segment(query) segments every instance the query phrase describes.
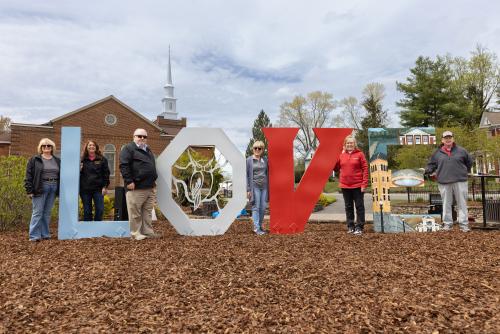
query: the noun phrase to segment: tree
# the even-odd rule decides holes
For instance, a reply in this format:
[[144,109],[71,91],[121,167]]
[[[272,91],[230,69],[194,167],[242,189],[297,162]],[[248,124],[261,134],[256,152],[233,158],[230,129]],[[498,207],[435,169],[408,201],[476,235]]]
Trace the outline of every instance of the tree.
[[404,145],[398,149],[395,157],[394,158],[398,169],[411,169],[424,168],[433,152],[437,148],[433,145]]
[[260,141],[264,142],[266,148],[264,152],[263,151],[263,156],[267,156],[267,140],[263,133],[262,129],[268,127],[272,127],[272,125],[269,118],[265,112],[262,109],[253,123],[252,132],[252,137],[250,140],[246,150],[246,157],[250,157],[253,153],[252,148],[255,141]]
[[15,156],[4,156],[0,158],[0,193],[2,194],[0,197],[0,231],[16,227],[24,224],[28,224],[31,213],[31,201],[26,195],[24,187],[24,182],[27,160],[27,158]]
[[299,132],[296,139],[295,147],[299,155],[303,158],[311,151],[315,151],[318,145],[318,141],[313,131],[313,128],[320,128],[332,123],[332,112],[335,107],[332,94],[326,92],[317,91],[309,93],[306,97],[300,96],[295,96],[291,102],[284,102],[280,107],[280,112],[278,124],[282,127],[299,127]]
[[471,94],[470,98],[481,111],[478,121],[479,122],[482,112],[489,110],[491,100],[500,86],[500,66],[498,62],[496,54],[487,51],[487,49],[479,45],[478,45],[472,55],[472,57],[469,62]]
[[500,111],[500,85],[497,89],[497,101],[496,103],[497,105],[495,109],[499,111]]
[[489,138],[487,141],[486,147],[485,148],[488,153],[491,160],[494,161],[500,161],[500,136],[496,136]]
[[465,116],[462,123],[466,125],[470,128],[476,127],[479,123],[483,112],[493,110],[492,101],[500,86],[500,66],[498,62],[496,54],[487,51],[487,49],[478,44],[469,61],[462,58],[455,59],[457,83],[465,103]]
[[457,91],[452,84],[453,75],[450,63],[447,58],[438,56],[435,62],[429,58],[420,56],[416,61],[414,68],[410,69],[411,74],[407,79],[406,83],[397,82],[397,89],[404,94],[404,98],[397,102],[398,106],[404,108],[400,113],[402,125],[410,127],[425,127],[429,126],[440,127],[446,124],[454,123],[458,119],[457,114],[461,113],[461,106],[456,102],[459,100]]
[[5,117],[1,115],[0,116],[0,133],[11,131],[10,130],[11,119],[9,117]]
[[388,119],[387,110],[383,110],[383,100],[385,97],[385,87],[380,83],[369,83],[364,87],[361,105],[366,111],[366,116],[360,121],[361,129],[357,132],[356,137],[359,146],[364,152],[367,157],[368,155],[368,150],[369,146],[368,139],[368,129],[373,128],[386,127]]
[[339,115],[335,116],[332,120],[331,125],[335,127],[345,127],[352,128],[358,132],[361,128],[361,123],[363,116],[363,110],[355,97],[350,96],[343,99],[339,102],[339,107],[342,109]]
[[397,88],[406,96],[396,104],[404,109],[400,113],[403,126],[432,126],[439,127],[460,125],[472,129],[479,124],[481,116],[484,111],[490,111],[494,109],[493,103],[495,96],[498,92],[500,84],[500,67],[496,54],[479,45],[478,45],[469,59],[459,57],[453,58],[448,55],[444,57],[438,56],[435,61],[427,57],[419,57],[414,68],[410,70],[411,74],[407,79],[407,83],[397,83]]

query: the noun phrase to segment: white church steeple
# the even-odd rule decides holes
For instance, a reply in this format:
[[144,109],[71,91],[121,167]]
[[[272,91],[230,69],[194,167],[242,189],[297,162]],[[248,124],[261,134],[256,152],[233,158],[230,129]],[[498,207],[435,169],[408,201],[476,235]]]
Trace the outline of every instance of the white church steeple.
[[167,73],[167,82],[164,87],[165,91],[165,95],[162,100],[163,106],[163,112],[159,115],[166,119],[177,119],[178,115],[176,111],[176,99],[174,96],[174,87],[172,81],[171,67],[170,50],[170,45],[169,48],[168,66]]

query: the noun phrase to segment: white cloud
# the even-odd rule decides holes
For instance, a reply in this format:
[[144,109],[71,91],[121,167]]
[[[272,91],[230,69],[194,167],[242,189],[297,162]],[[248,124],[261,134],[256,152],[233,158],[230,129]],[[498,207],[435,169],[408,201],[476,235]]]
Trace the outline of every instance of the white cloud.
[[159,1],[125,2],[116,0],[106,1],[86,1],[43,2],[33,1],[1,1],[0,10],[0,112],[18,122],[43,122],[112,94],[152,120],[161,110],[162,87],[166,79],[168,44],[172,45],[173,77],[180,115],[188,118],[188,125],[223,127],[242,150],[246,147],[252,124],[259,111],[263,108],[274,123],[277,118],[280,104],[298,94],[304,95],[313,90],[330,91],[337,100],[347,96],[360,97],[362,89],[368,82],[382,82],[387,86],[385,105],[393,115],[397,110],[395,103],[401,97],[396,90],[395,81],[404,81],[418,55],[432,56],[448,53],[466,57],[478,42],[500,55],[500,26],[497,16],[500,4],[489,1],[377,1],[317,1],[304,3],[284,1]]

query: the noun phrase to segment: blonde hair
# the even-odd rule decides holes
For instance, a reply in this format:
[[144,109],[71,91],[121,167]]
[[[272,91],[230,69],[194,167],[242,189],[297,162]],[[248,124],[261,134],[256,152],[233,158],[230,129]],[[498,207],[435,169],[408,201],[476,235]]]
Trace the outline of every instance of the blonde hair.
[[51,152],[53,155],[56,149],[56,146],[54,142],[48,138],[42,138],[39,143],[37,148],[37,152],[40,154],[44,153],[43,152],[42,149],[42,145],[52,145],[52,150]]
[[347,141],[352,140],[354,142],[355,148],[356,149],[358,149],[357,142],[354,136],[350,135],[346,136],[343,143],[343,147],[344,151],[346,149],[346,145]]
[[259,140],[258,140],[254,142],[252,147],[255,148],[253,147],[258,147],[265,148],[265,146],[264,142],[263,142]]

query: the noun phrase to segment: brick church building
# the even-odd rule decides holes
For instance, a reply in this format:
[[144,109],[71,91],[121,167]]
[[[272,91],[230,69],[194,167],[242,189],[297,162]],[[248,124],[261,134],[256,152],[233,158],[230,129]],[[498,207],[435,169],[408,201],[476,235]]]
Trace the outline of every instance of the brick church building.
[[133,139],[133,133],[136,128],[144,128],[148,133],[148,144],[155,155],[159,155],[182,128],[186,126],[186,118],[178,119],[176,109],[176,99],[174,95],[174,88],[172,81],[170,59],[169,55],[167,78],[167,83],[164,87],[166,96],[162,99],[163,107],[163,112],[157,116],[156,120],[151,121],[112,95],[99,100],[39,125],[31,124],[11,123],[10,141],[6,138],[2,141],[4,154],[19,155],[28,157],[36,154],[38,142],[45,137],[52,139],[56,144],[57,148],[56,155],[58,155],[60,148],[61,128],[65,126],[77,126],[82,128],[82,147],[87,140],[92,139],[98,143],[103,154],[108,160],[110,166],[111,176],[110,189],[123,184],[119,169],[119,154],[122,147]]

